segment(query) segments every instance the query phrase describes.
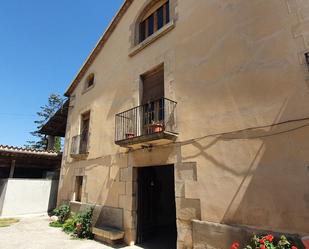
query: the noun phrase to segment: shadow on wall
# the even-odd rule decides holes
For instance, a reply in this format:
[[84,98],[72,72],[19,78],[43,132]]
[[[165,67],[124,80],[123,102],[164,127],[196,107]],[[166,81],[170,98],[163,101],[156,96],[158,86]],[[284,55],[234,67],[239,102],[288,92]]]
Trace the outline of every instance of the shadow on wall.
[[3,179],[1,180],[0,181],[0,216],[2,215],[2,211],[5,197],[7,185],[7,181],[9,180]]
[[[85,178],[83,184],[85,184],[83,193],[83,205],[77,205],[76,210],[72,211],[80,211],[91,206],[96,206],[93,218],[93,223],[99,227],[101,222],[103,222],[103,217],[108,213],[114,213],[114,211],[108,212],[102,207],[115,207],[115,213],[118,214],[117,210],[119,206],[119,201],[120,195],[125,195],[125,182],[120,182],[120,171],[119,166],[120,164],[115,157],[109,156],[105,156],[107,157],[91,160],[75,162],[77,164],[67,164],[64,169],[65,173],[65,178],[63,182],[63,185],[59,186],[59,193],[65,193],[65,196],[61,195],[59,197],[60,203],[69,201],[71,198],[70,193],[74,192],[72,179],[77,175],[83,175]],[[77,173],[79,169],[84,169],[83,174]],[[92,203],[87,206],[85,203]],[[121,214],[121,223],[123,218]],[[123,161],[123,158],[119,159]]]
[[[217,196],[231,197],[224,200],[225,208],[220,210],[218,216],[223,224],[240,224],[274,230],[305,234],[309,234],[309,173],[308,169],[309,161],[309,119],[291,120],[287,122],[293,113],[294,103],[290,106],[285,102],[272,124],[280,124],[269,127],[262,127],[218,135],[212,138],[212,142],[207,142],[207,138],[202,139],[189,143],[197,153],[183,158],[183,160],[193,160],[202,157],[206,160],[207,167],[212,169],[212,174],[225,180],[225,184],[221,184],[216,191]],[[210,202],[205,210],[215,210],[222,207],[222,201],[217,198]],[[212,180],[205,172],[204,176],[215,184],[218,178]],[[205,170],[199,165],[200,173]]]
[[51,185],[48,204],[48,210],[46,211],[51,212],[55,207],[56,209],[57,201],[57,197],[59,182],[58,180],[51,180]]

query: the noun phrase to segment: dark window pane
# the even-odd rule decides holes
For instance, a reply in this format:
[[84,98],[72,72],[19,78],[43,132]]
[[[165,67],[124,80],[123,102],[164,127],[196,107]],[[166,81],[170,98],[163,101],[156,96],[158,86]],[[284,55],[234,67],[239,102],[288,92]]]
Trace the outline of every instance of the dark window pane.
[[89,77],[88,75],[87,88],[89,88],[94,85],[94,76],[92,73]]
[[170,20],[170,14],[169,1],[165,4],[166,12],[166,22],[167,24]]
[[161,6],[157,11],[157,19],[158,23],[157,24],[158,30],[163,27],[164,23],[163,12],[163,6]]
[[152,14],[153,15],[149,16],[148,21],[148,36],[152,35],[154,32],[154,15]]
[[140,42],[144,41],[146,37],[146,29],[145,22],[144,20],[141,24],[140,22]]

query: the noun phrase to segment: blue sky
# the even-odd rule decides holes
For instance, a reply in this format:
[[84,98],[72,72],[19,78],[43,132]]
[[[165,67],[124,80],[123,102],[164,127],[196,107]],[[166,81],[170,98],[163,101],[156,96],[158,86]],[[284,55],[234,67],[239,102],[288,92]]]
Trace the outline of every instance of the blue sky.
[[34,120],[36,120],[36,113],[46,102],[50,93],[56,93],[63,94],[70,83],[121,5],[123,0],[104,1],[100,0],[54,0],[50,1],[34,0],[23,1],[19,0],[0,0],[0,121],[0,144],[5,144],[21,146],[25,144],[27,140],[31,139],[29,132],[35,130]]

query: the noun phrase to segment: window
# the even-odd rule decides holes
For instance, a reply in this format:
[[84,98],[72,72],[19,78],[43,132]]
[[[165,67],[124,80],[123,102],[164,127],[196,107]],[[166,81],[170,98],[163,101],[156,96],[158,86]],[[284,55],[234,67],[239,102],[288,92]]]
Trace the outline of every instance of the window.
[[308,69],[309,71],[309,52],[307,52],[306,54],[305,52],[305,57]]
[[86,82],[85,89],[91,88],[94,84],[95,77],[93,73],[91,74],[87,77]]
[[89,139],[90,135],[89,131],[90,121],[90,111],[87,112],[81,115],[80,127],[80,131],[79,135],[73,136],[71,142],[71,157],[76,158],[80,158],[85,157],[88,155],[89,151]]
[[83,176],[76,176],[75,185],[74,197],[74,201],[81,202],[82,200],[82,192],[83,180]]
[[81,129],[79,153],[82,154],[86,154],[88,151],[88,146],[89,134],[90,116],[90,112],[86,112],[88,113],[83,114],[81,120]]
[[166,1],[153,12],[149,14],[149,13],[144,17],[140,23],[140,28],[139,26],[140,32],[139,31],[140,37],[139,41],[141,42],[145,40],[146,38],[150,36],[158,30],[159,30],[170,21],[170,14],[169,1]]

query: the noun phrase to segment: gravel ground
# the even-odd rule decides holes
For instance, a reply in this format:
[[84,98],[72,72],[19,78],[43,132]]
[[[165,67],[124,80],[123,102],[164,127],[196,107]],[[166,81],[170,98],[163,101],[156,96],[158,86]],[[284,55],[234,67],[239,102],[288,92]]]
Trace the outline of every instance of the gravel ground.
[[[109,249],[114,248],[102,244],[98,242],[90,240],[81,240],[73,239],[68,235],[62,232],[60,228],[53,228],[48,225],[49,221],[49,217],[34,217],[30,218],[24,218],[20,220],[20,222],[9,227],[0,228],[0,248],[3,249]],[[124,249],[142,249],[139,247],[134,247],[117,247]]]

